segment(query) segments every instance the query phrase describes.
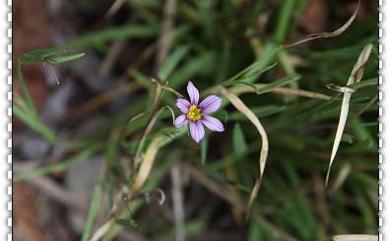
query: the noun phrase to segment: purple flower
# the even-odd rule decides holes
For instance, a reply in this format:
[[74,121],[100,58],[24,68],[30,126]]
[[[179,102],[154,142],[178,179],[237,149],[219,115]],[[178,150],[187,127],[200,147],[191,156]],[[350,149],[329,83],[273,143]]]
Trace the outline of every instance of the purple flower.
[[190,98],[190,101],[181,98],[177,99],[176,104],[177,108],[183,113],[175,119],[174,124],[177,129],[184,125],[189,125],[189,130],[192,137],[198,144],[205,134],[204,125],[212,131],[220,132],[224,132],[224,127],[221,121],[207,114],[213,113],[218,110],[221,104],[221,98],[215,95],[208,96],[203,100],[199,104],[199,92],[198,90],[190,80],[187,86],[187,91]]

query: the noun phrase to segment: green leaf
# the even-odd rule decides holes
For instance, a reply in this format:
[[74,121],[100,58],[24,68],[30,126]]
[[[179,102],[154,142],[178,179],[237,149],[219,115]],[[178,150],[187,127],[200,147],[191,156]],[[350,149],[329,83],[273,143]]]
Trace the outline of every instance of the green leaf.
[[232,83],[242,81],[240,82],[254,83],[258,78],[261,74],[273,67],[274,67],[274,64],[270,65],[270,62],[274,59],[275,55],[279,50],[280,48],[276,46],[276,45],[272,43],[268,43],[268,44],[264,46],[261,57],[253,63],[244,69],[227,80],[224,84],[230,84]]
[[352,135],[344,133],[342,137],[341,141],[345,142],[349,144],[351,144],[355,141],[353,141],[354,137]]
[[248,148],[247,145],[244,135],[244,134],[240,125],[240,124],[236,123],[233,130],[233,145],[234,153],[238,155],[240,155],[246,152]]
[[18,106],[19,105],[14,105],[12,109],[13,109],[13,114],[21,120],[38,133],[47,141],[50,143],[54,143],[56,139],[56,135],[41,121],[39,117],[29,110],[25,110]]
[[370,78],[372,79],[363,80],[357,83],[351,84],[350,87],[358,89],[370,86],[378,86],[379,81],[378,78]]
[[55,64],[61,64],[67,62],[73,61],[79,59],[85,55],[85,53],[79,53],[77,54],[73,54],[61,56],[54,56],[49,59],[50,63]]
[[248,241],[257,241],[262,240],[262,236],[261,234],[263,230],[262,230],[261,226],[257,220],[259,219],[257,218],[252,218],[250,222],[249,229],[248,237]]
[[276,88],[281,87],[288,84],[298,80],[299,78],[300,80],[300,76],[296,75],[294,76],[288,77],[284,77],[276,80],[270,83],[264,84],[254,84],[246,82],[241,81],[235,84],[231,89],[232,92],[237,95],[240,95],[244,93],[254,92],[259,95],[269,92],[275,89]]
[[130,217],[128,218],[119,218],[115,220],[116,223],[126,228],[130,229],[138,226],[135,220]]
[[278,16],[278,20],[275,33],[275,38],[278,42],[282,42],[286,37],[288,33],[289,27],[293,22],[292,22],[290,17],[291,17],[295,8],[296,2],[295,0],[287,0],[283,2],[280,8],[280,10]]
[[19,100],[23,101],[23,103],[31,112],[35,114],[37,113],[33,103],[32,100],[32,99],[27,86],[25,82],[24,77],[22,71],[22,64],[20,60],[19,60],[17,64],[17,75],[18,81],[22,89],[23,95],[24,96],[19,96]]
[[[263,106],[251,107],[251,109],[256,116],[260,118],[270,116],[284,111],[285,109],[286,111],[287,106],[270,105],[267,105]],[[241,113],[237,111],[233,111],[235,112],[230,113],[228,117],[228,120],[231,121],[238,121],[247,120],[247,118]]]
[[170,83],[170,87],[175,88],[177,88],[181,86],[187,81],[195,76],[209,72],[212,67],[214,66],[215,58],[216,57],[214,52],[210,51],[206,51],[197,56],[193,57],[189,60],[180,68],[175,71],[170,78],[169,83]]
[[17,73],[18,81],[22,89],[23,96],[17,94],[17,100],[20,105],[14,104],[13,107],[13,112],[18,118],[24,122],[34,130],[44,137],[49,143],[54,143],[56,138],[55,134],[41,121],[36,110],[29,91],[24,79],[22,71],[22,64],[32,64],[45,62],[49,62],[53,64],[58,64],[74,60],[82,57],[85,53],[66,55],[66,49],[58,47],[52,48],[35,49],[24,54],[18,59],[17,68]]
[[53,48],[47,48],[35,49],[23,54],[23,55],[19,57],[19,60],[20,64],[33,64],[43,62],[49,58],[54,56],[57,55],[66,53],[66,49],[61,47],[57,47]]
[[92,196],[87,218],[86,222],[82,236],[81,241],[87,241],[92,231],[94,222],[97,214],[101,199],[102,195],[102,188],[100,184],[97,184],[95,188],[94,192]]
[[102,145],[98,143],[96,144],[92,144],[88,146],[85,147],[76,154],[59,163],[53,164],[44,165],[35,169],[20,173],[15,173],[13,180],[14,182],[19,181],[32,179],[41,176],[46,175],[51,173],[64,171],[70,167],[73,163],[79,161],[84,160],[91,156],[101,149]]
[[178,48],[166,59],[161,68],[159,71],[158,76],[161,80],[165,81],[168,80],[169,77],[173,71],[180,62],[188,52],[189,50],[189,48],[185,46],[184,47],[180,47]]
[[20,64],[34,64],[44,62],[48,62],[52,64],[59,64],[72,61],[80,58],[84,56],[86,54],[82,53],[72,54],[67,54],[67,49],[66,49],[62,47],[57,47],[55,48],[54,48],[35,49],[26,53],[22,55],[19,59]]
[[205,137],[200,143],[201,160],[201,164],[204,165],[206,163],[208,148],[208,137]]
[[130,25],[126,25],[112,28],[114,27],[86,34],[67,44],[67,47],[74,48],[85,48],[93,46],[97,44],[106,42],[110,40],[132,38],[143,38],[156,36],[160,30],[155,26],[151,26],[128,24]]

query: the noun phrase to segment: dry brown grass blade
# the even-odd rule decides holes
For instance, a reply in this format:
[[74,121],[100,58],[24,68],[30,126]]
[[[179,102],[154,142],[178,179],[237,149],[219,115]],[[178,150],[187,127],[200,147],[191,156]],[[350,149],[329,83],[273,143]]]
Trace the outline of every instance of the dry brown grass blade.
[[147,113],[148,112],[144,111],[142,112],[137,114],[133,116],[129,119],[128,124],[131,122],[135,121],[145,116]]
[[162,21],[161,28],[159,43],[158,49],[156,57],[157,63],[156,69],[159,70],[167,57],[172,47],[174,36],[173,32],[177,1],[178,0],[166,0],[164,6],[164,13]]
[[266,226],[268,229],[272,230],[273,234],[281,240],[286,241],[299,241],[291,235],[270,221],[265,219],[266,218],[259,218],[262,225]]
[[154,96],[153,101],[151,106],[152,106],[151,110],[154,111],[158,106],[160,102],[161,98],[161,96],[164,90],[160,82],[154,79],[152,79],[150,80],[154,83],[156,83],[155,95]]
[[297,89],[281,87],[279,87],[272,90],[270,91],[276,93],[293,95],[298,96],[310,98],[325,100],[327,100],[331,99],[331,97],[327,95],[320,93],[309,91],[301,89]]
[[184,96],[177,91],[172,88],[171,88],[167,86],[162,86],[163,90],[169,91],[170,92],[174,94],[178,97],[182,98],[186,98]]
[[359,111],[359,112],[355,115],[360,116],[365,112],[373,105],[377,102],[378,98],[378,96],[375,96],[369,100]]
[[185,224],[185,211],[184,202],[182,174],[180,168],[179,164],[176,164],[171,167],[171,172],[172,194],[172,199],[173,213],[175,229],[175,241],[185,241],[186,239]]
[[138,164],[141,158],[140,157],[141,153],[143,149],[144,144],[148,135],[149,135],[156,123],[161,114],[164,109],[165,108],[161,108],[152,116],[149,122],[145,128],[140,141],[136,150],[135,159],[135,164]]
[[146,151],[139,169],[136,175],[133,183],[130,189],[130,193],[135,193],[140,190],[141,186],[142,187],[150,173],[154,163],[156,155],[163,144],[164,142],[165,136],[158,136],[151,142]]
[[115,99],[133,92],[138,90],[142,87],[136,82],[133,82],[129,83],[125,83],[121,84],[116,87],[90,99],[81,104],[73,110],[71,110],[75,113],[84,113],[89,112]]
[[113,15],[121,8],[124,3],[126,3],[126,0],[116,0],[111,6],[107,12],[106,15],[106,17],[109,17]]
[[203,172],[189,165],[184,166],[189,172],[194,180],[196,181],[205,187],[213,193],[218,196],[225,200],[231,205],[241,214],[245,211],[241,203],[241,200],[238,194],[234,189],[228,186],[220,185],[222,184],[217,183],[209,177]]
[[93,235],[89,240],[90,241],[97,241],[101,239],[112,227],[115,223],[115,220],[116,219],[112,218],[110,219],[96,230]]
[[361,0],[359,0],[357,5],[353,14],[348,20],[346,23],[345,23],[339,28],[331,32],[325,32],[308,35],[308,36],[302,39],[295,42],[289,44],[283,45],[284,48],[288,48],[296,46],[313,40],[325,38],[330,38],[335,37],[342,34],[343,32],[347,30],[352,23],[356,17],[359,10],[361,4]]
[[[134,180],[131,185],[128,193],[127,194],[129,200],[141,189],[150,174],[157,154],[160,149],[164,144],[165,139],[166,141],[166,136],[160,135],[153,139],[149,145],[143,157],[143,159]],[[112,228],[115,223],[115,218],[113,215],[110,219],[103,224],[95,231],[93,235],[88,241],[97,241],[102,239],[107,232]]]
[[357,234],[351,234],[347,235],[337,235],[332,237],[332,240],[335,241],[378,241],[378,237],[377,235],[373,235]]
[[348,80],[347,86],[348,85],[349,85],[360,82],[363,76],[363,68],[366,63],[368,60],[372,50],[372,44],[367,44],[364,48],[359,56],[357,61],[353,68],[353,69]]
[[341,110],[337,129],[333,146],[330,160],[327,172],[325,184],[327,186],[329,178],[330,172],[331,167],[332,165],[341,141],[342,136],[346,123],[349,110],[349,104],[351,96],[351,92],[345,92],[343,97]]
[[340,144],[342,136],[346,123],[348,115],[351,97],[354,90],[348,87],[349,86],[360,81],[363,76],[363,69],[364,65],[368,60],[369,57],[372,50],[372,45],[368,43],[364,48],[358,58],[357,62],[356,62],[350,75],[346,87],[336,87],[339,91],[344,93],[342,103],[340,114],[339,121],[331,154],[330,160],[327,172],[325,184],[327,186],[329,178],[331,166],[332,166],[333,162]]
[[253,124],[256,128],[260,135],[262,140],[259,161],[260,172],[251,193],[247,208],[247,218],[250,209],[254,201],[257,196],[261,183],[262,178],[263,176],[267,158],[269,146],[267,134],[263,126],[259,120],[253,112],[242,102],[240,98],[223,87],[220,87],[220,93],[226,97],[230,101],[234,107],[248,118]]
[[161,108],[152,116],[143,132],[141,139],[136,150],[135,159],[135,164],[137,165],[141,159],[140,156],[142,152],[146,139],[151,132],[157,121],[160,116],[164,110],[165,109],[166,109],[170,112],[172,120],[172,125],[175,119],[175,114],[172,108],[168,106],[165,106]]
[[[268,91],[271,93],[286,95],[295,95],[295,96],[311,98],[316,99],[327,100],[331,99],[331,97],[327,95],[320,93],[309,91],[303,89],[299,89],[283,87],[277,87],[270,90]],[[250,85],[237,85],[229,89],[234,95],[239,95],[247,93],[256,93],[256,91],[260,90],[270,85],[268,84],[254,84]]]
[[[297,96],[310,98],[324,100],[330,100],[331,98],[330,96],[315,92],[305,90],[301,89],[297,89],[282,87],[278,87],[271,90],[270,89],[270,93],[280,94],[287,95],[293,95]],[[247,93],[256,93],[256,89],[260,89],[268,86],[266,85],[268,84],[254,84],[253,87],[245,85],[243,86],[236,86],[231,90],[234,91],[234,94],[239,95]]]
[[336,178],[330,191],[331,194],[333,194],[337,192],[343,184],[349,175],[352,169],[352,165],[348,162],[347,161],[341,168]]

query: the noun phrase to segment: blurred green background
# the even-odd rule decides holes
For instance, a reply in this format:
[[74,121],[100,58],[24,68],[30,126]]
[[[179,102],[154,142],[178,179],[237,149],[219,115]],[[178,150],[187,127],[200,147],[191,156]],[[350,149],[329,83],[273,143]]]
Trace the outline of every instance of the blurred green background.
[[[117,0],[27,0],[14,2],[13,16],[14,46],[14,192],[14,240],[136,240],[195,240],[249,240],[330,240],[333,235],[355,233],[378,234],[378,2],[369,0],[362,1],[355,19],[343,33],[332,38],[322,38],[289,48],[280,47],[316,33],[335,31],[353,15],[359,1],[293,0]],[[186,129],[175,130],[169,107],[177,114],[174,90],[185,95],[187,80],[193,80],[203,96],[221,84],[231,89],[244,88],[248,91],[239,96],[263,124],[269,138],[269,153],[259,193],[248,213],[246,208],[252,188],[259,173],[259,155],[261,140],[255,128],[247,118],[228,102],[214,115],[224,122],[226,131],[222,133],[206,132],[206,138],[198,145],[186,133]],[[329,184],[325,187],[325,179],[341,109],[342,94],[326,87],[330,84],[345,86],[360,53],[366,44],[374,45],[361,82],[354,85],[347,122],[338,152],[331,170]],[[134,188],[140,168],[146,163],[153,164],[141,188]],[[148,154],[158,150],[156,157],[148,161]]]

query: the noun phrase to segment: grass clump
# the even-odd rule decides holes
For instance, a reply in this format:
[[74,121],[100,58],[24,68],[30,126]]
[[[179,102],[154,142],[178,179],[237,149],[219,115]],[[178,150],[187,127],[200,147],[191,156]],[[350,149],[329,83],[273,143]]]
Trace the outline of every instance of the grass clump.
[[[116,1],[105,18],[106,27],[78,36],[65,45],[66,49],[86,53],[68,55],[56,49],[36,50],[21,57],[18,76],[23,92],[14,102],[14,114],[56,148],[63,146],[67,143],[82,143],[73,148],[75,155],[56,164],[43,165],[27,172],[17,172],[13,181],[32,180],[40,176],[64,172],[76,161],[82,161],[90,156],[104,155],[104,170],[91,196],[89,211],[81,240],[114,240],[122,232],[136,233],[147,240],[183,240],[183,232],[188,240],[203,240],[214,233],[218,240],[251,240],[330,240],[333,235],[360,232],[376,235],[377,231],[378,163],[378,73],[378,62],[376,13],[367,11],[370,2],[355,3],[353,12],[324,9],[333,19],[322,24],[331,27],[330,32],[308,34],[304,29],[304,13],[308,5],[306,0],[266,1],[133,1]],[[89,102],[77,103],[87,111],[68,126],[77,126],[78,121],[90,122],[98,112],[102,117],[96,129],[80,139],[71,134],[61,138],[39,118],[24,83],[21,65],[51,60],[49,64],[60,64],[70,61],[68,70],[72,73],[78,59],[95,53],[105,60],[120,41],[136,45],[137,55],[133,55],[128,63],[126,56],[119,55],[120,66],[113,68],[109,75],[120,77],[113,87],[91,96]],[[185,128],[177,129],[171,124],[176,112],[174,104],[178,95],[183,94],[188,80],[193,80],[205,94],[217,94],[223,97],[222,108],[214,115],[224,122],[226,132],[207,134],[205,139],[198,145],[189,138]],[[118,110],[105,111],[111,103],[124,96],[130,97],[128,102]],[[331,82],[339,90],[343,88],[354,89],[354,94],[346,97],[327,88]],[[112,24],[116,18],[127,13],[132,16],[123,26]],[[170,169],[180,167],[179,179],[170,178]],[[371,57],[359,58],[360,51],[370,49]],[[105,196],[109,201],[108,210],[101,208]],[[180,189],[172,188],[174,179],[181,181]],[[328,186],[326,171],[333,164]],[[182,198],[173,200],[174,192],[180,192]],[[364,17],[357,17],[358,11],[364,11]],[[364,26],[365,35],[360,32],[360,26]],[[162,200],[166,200],[161,205],[155,200]],[[164,43],[167,34],[170,40]],[[337,127],[339,119],[342,125]]]

